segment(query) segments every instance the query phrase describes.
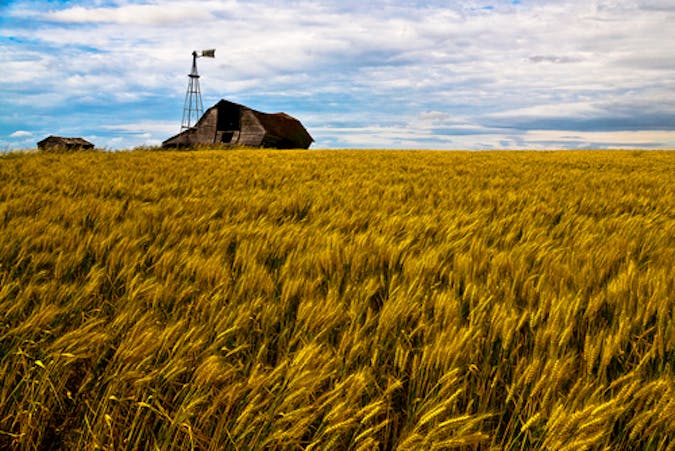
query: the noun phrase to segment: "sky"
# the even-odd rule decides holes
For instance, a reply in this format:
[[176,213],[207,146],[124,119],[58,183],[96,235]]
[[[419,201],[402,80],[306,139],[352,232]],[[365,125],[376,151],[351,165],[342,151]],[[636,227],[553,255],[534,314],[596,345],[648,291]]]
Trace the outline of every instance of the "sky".
[[193,50],[216,48],[216,58],[198,58],[202,98],[206,109],[222,98],[265,112],[285,112],[299,119],[316,141],[311,148],[501,149],[675,148],[675,0],[367,0],[90,0],[0,0],[0,151],[33,147],[47,135],[81,136],[102,148],[113,150],[156,145],[179,131]]

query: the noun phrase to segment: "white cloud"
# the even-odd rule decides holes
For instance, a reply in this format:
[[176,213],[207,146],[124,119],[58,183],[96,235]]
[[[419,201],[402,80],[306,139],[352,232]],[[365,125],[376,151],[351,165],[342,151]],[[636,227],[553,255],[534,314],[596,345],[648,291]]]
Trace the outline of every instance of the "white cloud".
[[636,147],[641,148],[650,143],[656,147],[671,148],[675,148],[675,131],[627,131],[605,132],[587,132],[556,130],[532,130],[525,133],[524,139],[535,144],[545,143],[551,148],[551,142],[565,148],[565,144],[576,143],[586,147],[594,147],[600,144],[604,147],[617,148],[625,148]]
[[49,20],[66,23],[105,23],[147,25],[169,25],[194,21],[207,21],[214,18],[208,10],[197,2],[182,2],[180,3],[171,3],[167,5],[155,4],[126,5],[115,7],[108,7],[88,8],[77,6],[71,8],[44,13],[42,17]]
[[28,138],[33,136],[33,133],[28,131],[21,130],[17,130],[9,135],[10,138]]
[[101,127],[103,129],[127,133],[134,134],[139,134],[143,137],[147,138],[151,137],[150,133],[161,134],[171,133],[176,131],[176,123],[167,121],[138,121],[140,122],[121,124],[109,125],[105,125]]
[[[664,127],[675,114],[675,49],[670,43],[675,42],[675,6],[660,0],[623,2],[600,0],[501,2],[486,10],[483,3],[474,0],[410,2],[375,0],[366,4],[360,1],[254,0],[249,2],[184,0],[95,2],[73,1],[58,9],[51,3],[30,9],[20,0],[10,9],[0,36],[11,36],[14,41],[0,41],[0,59],[7,82],[0,90],[0,107],[35,114],[35,109],[60,110],[65,105],[86,105],[92,127],[125,134],[131,131],[105,129],[113,113],[121,122],[147,124],[167,122],[180,113],[193,49],[216,47],[216,60],[199,59],[205,104],[225,96],[261,109],[287,110],[300,117],[308,117],[329,144],[343,138],[357,146],[384,142],[438,145],[465,144],[470,130],[477,130],[476,146],[517,140],[516,135],[536,139],[521,131],[493,129],[496,120],[502,128],[536,119],[593,119],[619,115],[638,127],[647,112],[652,125]],[[351,138],[333,125],[336,118],[357,126]],[[391,123],[408,124],[425,135],[387,129]],[[163,131],[151,129],[133,132],[140,143],[144,131],[157,140]],[[24,127],[17,119],[10,130]],[[37,25],[23,27],[28,19]]]
[[574,102],[570,103],[544,104],[500,111],[486,115],[487,117],[500,118],[558,118],[562,117],[579,118],[587,117],[599,114],[603,111],[589,103],[579,102]]

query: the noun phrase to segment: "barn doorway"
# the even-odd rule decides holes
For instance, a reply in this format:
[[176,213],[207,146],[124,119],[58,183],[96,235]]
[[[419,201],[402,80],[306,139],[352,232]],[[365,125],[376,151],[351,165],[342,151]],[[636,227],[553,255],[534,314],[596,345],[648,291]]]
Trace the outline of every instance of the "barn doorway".
[[227,102],[221,102],[218,106],[218,111],[217,130],[225,132],[236,131],[240,130],[240,106]]

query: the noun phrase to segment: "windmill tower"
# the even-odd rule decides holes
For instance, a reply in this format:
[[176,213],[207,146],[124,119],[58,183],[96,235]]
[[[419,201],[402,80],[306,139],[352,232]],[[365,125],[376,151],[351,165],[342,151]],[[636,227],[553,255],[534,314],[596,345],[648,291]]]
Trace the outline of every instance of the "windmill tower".
[[200,77],[197,70],[196,60],[200,57],[204,57],[215,58],[215,49],[210,49],[199,52],[195,51],[192,52],[193,59],[191,72],[188,75],[189,79],[188,86],[185,98],[181,126],[181,132],[192,127],[199,119],[203,113],[203,106],[201,96],[199,80]]

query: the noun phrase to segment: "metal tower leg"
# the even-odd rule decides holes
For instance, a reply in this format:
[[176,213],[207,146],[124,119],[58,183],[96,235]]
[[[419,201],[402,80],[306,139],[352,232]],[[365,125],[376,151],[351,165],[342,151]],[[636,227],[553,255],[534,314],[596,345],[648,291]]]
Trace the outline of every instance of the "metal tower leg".
[[184,103],[183,114],[181,124],[181,131],[188,129],[195,125],[203,113],[203,106],[200,89],[199,78],[200,77],[197,71],[196,58],[197,60],[197,53],[196,50],[193,54],[193,61],[191,73],[188,75],[189,80]]

